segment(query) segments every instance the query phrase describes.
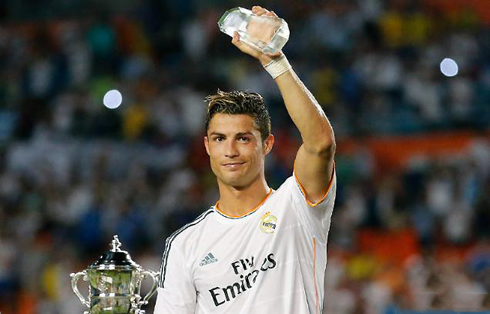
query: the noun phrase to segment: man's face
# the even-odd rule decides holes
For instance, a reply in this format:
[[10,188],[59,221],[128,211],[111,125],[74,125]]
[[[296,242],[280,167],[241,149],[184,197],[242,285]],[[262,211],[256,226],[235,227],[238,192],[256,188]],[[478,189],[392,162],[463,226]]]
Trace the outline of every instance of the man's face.
[[246,187],[262,177],[263,174],[265,157],[271,150],[274,140],[272,134],[262,143],[260,131],[254,126],[254,122],[251,116],[244,114],[233,115],[218,113],[211,119],[204,142],[207,152],[210,157],[211,168],[221,183],[238,188]]

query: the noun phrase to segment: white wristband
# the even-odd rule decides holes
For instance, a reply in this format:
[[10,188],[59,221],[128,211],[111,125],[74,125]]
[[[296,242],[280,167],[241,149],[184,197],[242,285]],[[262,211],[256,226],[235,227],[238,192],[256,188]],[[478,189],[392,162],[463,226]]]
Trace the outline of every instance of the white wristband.
[[275,59],[270,62],[264,66],[264,69],[271,75],[273,79],[275,79],[279,76],[290,70],[292,67],[285,56],[283,55],[277,59]]

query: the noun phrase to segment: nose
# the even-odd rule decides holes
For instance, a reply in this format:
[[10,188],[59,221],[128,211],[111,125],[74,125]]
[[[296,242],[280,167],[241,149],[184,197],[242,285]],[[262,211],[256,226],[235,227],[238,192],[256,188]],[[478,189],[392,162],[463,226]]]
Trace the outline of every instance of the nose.
[[226,145],[225,156],[229,158],[233,158],[238,156],[239,154],[236,144],[234,140],[229,140],[231,141],[227,141]]

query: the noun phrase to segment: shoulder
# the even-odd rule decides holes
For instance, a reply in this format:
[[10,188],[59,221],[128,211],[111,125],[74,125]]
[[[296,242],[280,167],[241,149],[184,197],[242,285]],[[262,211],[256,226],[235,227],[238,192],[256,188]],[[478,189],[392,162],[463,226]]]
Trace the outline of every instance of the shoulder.
[[198,237],[199,230],[214,212],[215,211],[211,208],[201,214],[193,221],[185,225],[173,233],[166,239],[160,271],[159,287],[164,287],[164,284],[167,273],[168,264],[185,263],[186,260],[183,251],[187,243],[196,243],[192,240]]
[[277,194],[283,194],[290,193],[294,191],[296,187],[296,181],[294,177],[295,176],[290,176],[282,183],[276,191]]
[[276,191],[276,196],[282,199],[283,199],[289,196],[290,197],[294,197],[294,198],[301,195],[302,193],[300,186],[297,181],[294,175],[292,175],[286,179],[280,186]]
[[191,222],[185,225],[173,233],[167,238],[165,244],[167,252],[172,245],[178,245],[179,243],[186,242],[191,238],[196,235],[199,231],[205,224],[209,217],[213,215],[214,211],[212,207],[201,214],[195,219]]
[[289,195],[291,197],[295,200],[301,203],[306,203],[310,207],[315,207],[321,203],[327,203],[335,198],[336,190],[336,174],[334,170],[330,179],[329,186],[325,194],[322,199],[315,203],[312,202],[308,199],[303,187],[294,174],[286,179],[281,186],[277,189],[276,193],[279,198],[283,199]]

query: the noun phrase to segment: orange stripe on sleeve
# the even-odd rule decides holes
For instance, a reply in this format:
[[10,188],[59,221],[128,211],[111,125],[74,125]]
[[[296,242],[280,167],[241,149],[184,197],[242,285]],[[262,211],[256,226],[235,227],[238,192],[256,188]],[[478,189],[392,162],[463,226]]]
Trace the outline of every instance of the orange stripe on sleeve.
[[332,186],[335,173],[335,161],[334,163],[332,173],[329,184],[327,190],[320,200],[316,202],[315,203],[309,200],[306,192],[303,186],[299,180],[296,174],[295,169],[295,163],[293,172],[295,177],[295,179],[305,198],[305,199],[309,206],[314,207],[318,205],[326,199],[329,193]]

